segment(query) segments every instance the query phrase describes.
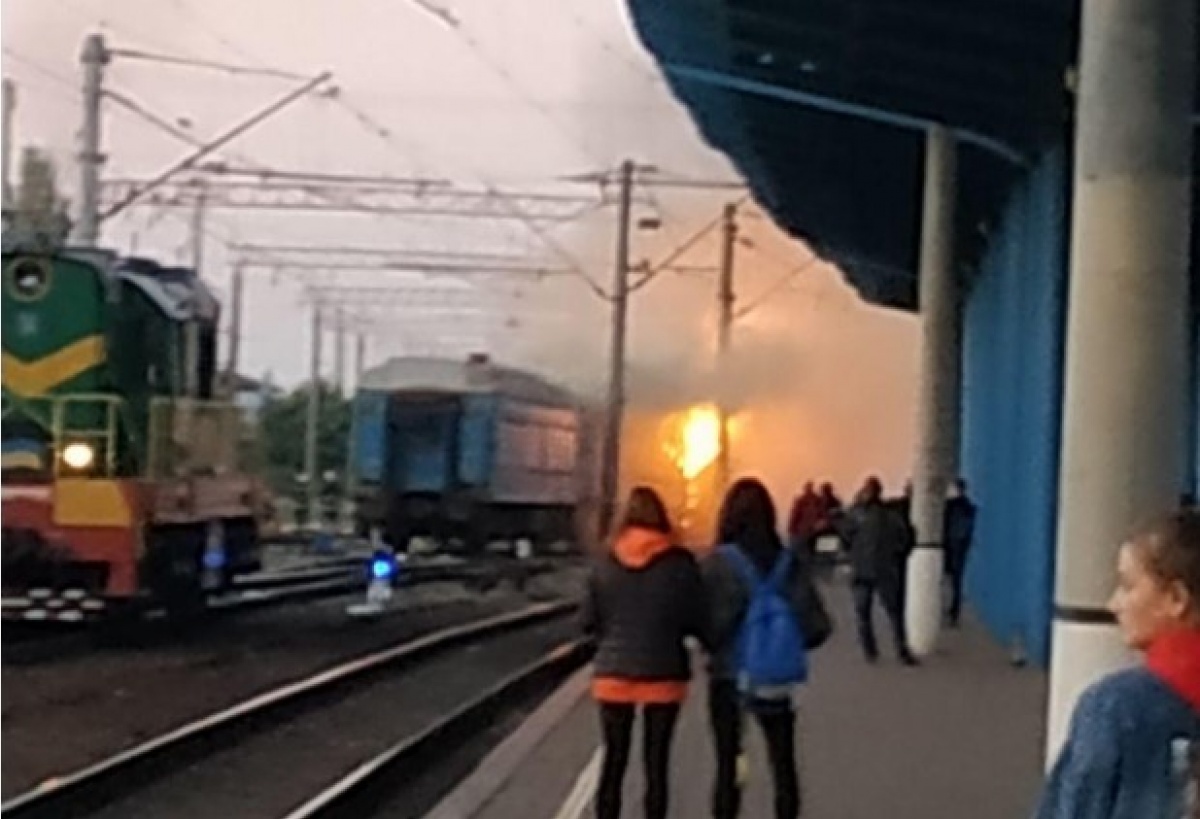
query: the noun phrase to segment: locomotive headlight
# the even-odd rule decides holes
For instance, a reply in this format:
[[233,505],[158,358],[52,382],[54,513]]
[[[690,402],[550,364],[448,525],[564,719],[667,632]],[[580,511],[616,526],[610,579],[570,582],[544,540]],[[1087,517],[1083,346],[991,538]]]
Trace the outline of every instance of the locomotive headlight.
[[62,451],[62,461],[68,468],[78,471],[82,471],[91,467],[95,459],[95,452],[93,447],[87,443],[75,442],[67,445]]

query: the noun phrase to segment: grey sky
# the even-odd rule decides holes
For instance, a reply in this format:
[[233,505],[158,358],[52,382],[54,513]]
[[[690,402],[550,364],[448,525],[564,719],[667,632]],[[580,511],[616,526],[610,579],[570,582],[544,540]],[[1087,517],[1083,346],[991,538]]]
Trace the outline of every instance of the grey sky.
[[[402,176],[416,174],[520,188],[542,185],[563,174],[605,169],[630,156],[674,174],[705,178],[733,178],[728,162],[705,147],[634,37],[620,0],[433,0],[460,20],[455,30],[408,0],[8,0],[3,3],[4,74],[18,82],[17,142],[43,145],[57,156],[68,188],[76,186],[73,156],[79,119],[78,54],[85,33],[103,31],[111,46],[308,73],[331,70],[346,102],[390,134],[383,138],[345,106],[317,98],[300,102],[235,143],[222,155],[280,168]],[[738,288],[745,305],[768,291],[772,295],[737,327],[747,378],[764,391],[783,365],[805,367],[809,388],[833,400],[804,406],[816,429],[864,403],[862,390],[891,395],[896,406],[907,407],[914,327],[908,318],[861,306],[830,267],[816,263],[777,291],[770,288],[809,256],[806,248],[783,237],[751,207],[741,224],[754,246],[739,249]],[[470,223],[376,217],[295,215],[218,211],[210,217],[204,274],[221,293],[228,285],[231,240],[271,243],[509,249],[555,258],[525,230]],[[540,368],[580,389],[593,389],[603,375],[605,305],[573,278],[537,284],[506,282],[487,292],[497,317],[488,324],[489,342],[498,356]],[[636,392],[685,397],[702,394],[713,330],[711,277],[667,274],[637,296],[630,330]],[[211,137],[288,89],[288,84],[118,58],[109,70],[109,84],[163,118],[187,123],[198,137]],[[251,278],[242,370],[294,383],[306,376],[308,324],[299,283],[257,274]],[[106,177],[146,177],[183,155],[187,147],[109,104],[105,118]],[[184,211],[138,208],[104,226],[106,244],[175,262],[186,262],[187,216]],[[714,216],[730,192],[658,193],[664,229],[635,237],[634,258],[658,259]],[[607,284],[612,255],[613,207],[554,233],[596,280]],[[717,252],[714,234],[698,244],[682,261],[690,265],[714,264]],[[396,335],[371,340],[371,361],[404,351]],[[891,445],[879,468],[899,476],[908,454]],[[380,285],[386,276],[346,273],[323,280]],[[908,409],[880,429],[908,439]]]

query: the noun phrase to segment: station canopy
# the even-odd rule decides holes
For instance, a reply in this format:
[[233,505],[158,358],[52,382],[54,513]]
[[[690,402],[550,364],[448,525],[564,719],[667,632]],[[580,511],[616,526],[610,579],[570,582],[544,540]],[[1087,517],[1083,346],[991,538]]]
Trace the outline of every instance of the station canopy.
[[660,64],[675,95],[687,106],[706,141],[727,155],[750,184],[756,198],[785,230],[840,266],[865,299],[906,310],[915,306],[924,152],[924,127],[934,121],[960,134],[956,259],[963,271],[973,269],[1010,191],[1048,149],[1062,143],[1072,116],[1071,67],[1075,54],[1078,9],[1075,0],[627,0],[637,33]]

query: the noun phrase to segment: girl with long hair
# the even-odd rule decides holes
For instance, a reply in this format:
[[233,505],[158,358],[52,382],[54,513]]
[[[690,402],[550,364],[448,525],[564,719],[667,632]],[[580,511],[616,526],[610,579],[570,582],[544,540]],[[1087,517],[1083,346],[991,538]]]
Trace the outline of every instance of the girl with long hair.
[[693,554],[672,542],[673,529],[661,498],[647,486],[632,490],[619,526],[606,554],[598,561],[591,576],[583,606],[584,629],[596,639],[592,693],[598,704],[603,741],[603,761],[596,794],[596,819],[618,819],[621,812],[622,785],[628,761],[635,719],[640,711],[643,725],[643,760],[645,772],[644,816],[648,819],[665,819],[668,808],[670,748],[680,708],[687,694],[690,666],[685,640],[689,636],[700,637],[704,623],[703,584]]
[[[718,521],[718,548],[704,561],[703,572],[708,597],[710,657],[709,714],[716,755],[716,775],[713,794],[714,819],[736,819],[742,798],[738,770],[742,749],[743,713],[752,713],[765,738],[775,791],[775,812],[777,819],[795,819],[800,815],[801,797],[795,747],[796,719],[792,690],[779,690],[769,697],[750,697],[738,686],[738,646],[754,589],[739,565],[744,558],[729,552],[735,548],[752,566],[758,581],[778,575],[785,548],[777,530],[775,506],[764,484],[748,477],[734,483],[724,498]],[[788,555],[779,589],[790,605],[806,644],[796,648],[802,651],[820,646],[828,637],[832,626],[813,581],[811,564],[798,552]]]

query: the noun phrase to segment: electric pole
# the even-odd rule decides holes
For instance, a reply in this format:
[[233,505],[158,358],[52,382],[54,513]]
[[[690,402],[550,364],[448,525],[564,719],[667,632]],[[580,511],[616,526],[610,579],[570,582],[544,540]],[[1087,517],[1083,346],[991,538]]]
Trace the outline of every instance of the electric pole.
[[727,486],[730,474],[727,379],[728,358],[734,317],[734,253],[738,230],[736,220],[737,205],[728,204],[724,207],[722,219],[722,239],[717,294],[717,359],[716,363],[719,431],[719,443],[717,467],[718,486],[722,491]]
[[2,126],[2,201],[3,213],[7,218],[13,205],[14,193],[11,176],[14,138],[14,125],[16,102],[16,85],[10,80],[4,77],[2,96],[3,115]]
[[[357,477],[356,472],[358,425],[352,391],[351,398],[351,413],[349,435],[346,450],[346,460],[344,472],[343,491],[344,495],[343,504],[346,520],[346,527],[353,533],[355,505],[355,496],[357,492]],[[365,365],[366,337],[361,331],[355,334],[355,348],[353,372],[354,376],[354,391],[358,391]]]
[[101,105],[103,93],[104,70],[111,57],[102,34],[92,34],[86,38],[81,57],[83,68],[83,120],[81,134],[81,147],[78,157],[80,169],[80,208],[76,235],[78,244],[83,247],[95,247],[99,242],[99,229],[100,173],[105,157],[101,150]]
[[196,192],[190,224],[190,245],[191,265],[195,273],[199,276],[203,267],[206,211],[206,192],[203,180],[195,180]]
[[[198,316],[193,316],[185,326],[185,350],[187,393],[192,398],[200,399],[200,322]],[[204,250],[205,210],[205,196],[202,182],[198,182],[199,187],[190,222],[190,253],[192,270],[197,277],[202,277],[202,270]]]
[[313,303],[312,325],[310,345],[310,376],[305,435],[304,467],[307,478],[307,487],[308,517],[311,529],[318,531],[324,528],[321,513],[321,490],[323,478],[319,461],[319,419],[321,406],[320,385],[321,352],[322,334],[322,305],[317,301]]
[[634,174],[634,162],[627,160],[621,164],[619,180],[620,187],[618,213],[616,255],[613,271],[611,306],[610,364],[603,440],[601,494],[601,527],[604,532],[610,527],[616,510],[620,476],[620,444],[625,396],[625,363],[632,191]]
[[242,333],[244,289],[244,273],[242,265],[239,261],[233,267],[231,285],[229,340],[229,348],[226,374],[227,390],[231,395],[236,392],[236,386],[238,375],[241,337]]
[[361,332],[357,332],[355,339],[354,387],[356,391],[359,388],[362,376],[365,369],[366,347],[366,336]]
[[337,306],[335,311],[333,376],[334,388],[339,397],[345,397],[345,353],[346,331],[345,312],[343,306]]

